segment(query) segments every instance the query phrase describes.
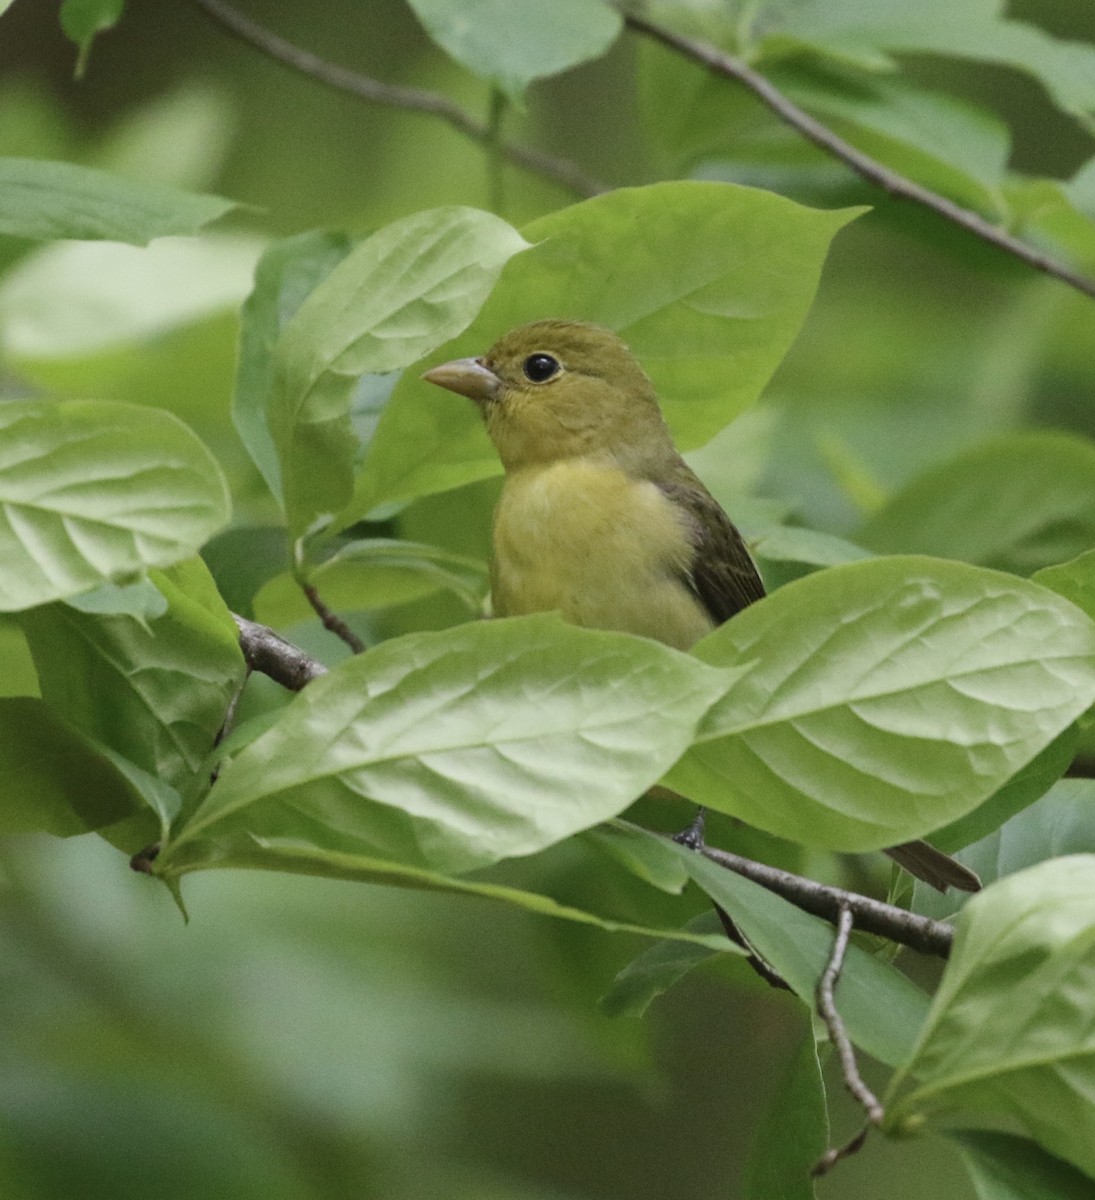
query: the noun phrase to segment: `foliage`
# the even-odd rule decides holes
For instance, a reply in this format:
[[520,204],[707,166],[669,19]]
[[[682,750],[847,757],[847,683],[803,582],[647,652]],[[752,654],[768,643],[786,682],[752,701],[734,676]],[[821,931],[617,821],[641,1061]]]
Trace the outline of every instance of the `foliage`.
[[[587,1113],[573,1078],[641,1076],[645,1033],[706,1002],[725,1055],[762,1053],[763,1094],[734,1100],[744,1136],[687,1176],[701,1118],[723,1146],[720,1104],[685,1104],[661,1195],[726,1194],[809,1198],[839,1085],[823,1028],[803,1021],[832,948],[830,924],[663,836],[691,819],[666,786],[708,807],[710,840],[827,882],[882,894],[874,860],[843,858],[926,836],[980,871],[987,888],[966,903],[914,891],[912,909],[955,922],[955,949],[941,975],[910,970],[881,939],[855,939],[836,998],[850,1041],[889,1073],[884,1132],[924,1143],[924,1182],[884,1166],[887,1196],[947,1195],[935,1158],[969,1171],[955,1197],[1021,1200],[1086,1194],[1095,1184],[1095,1061],[1089,1016],[1095,959],[1095,788],[1063,773],[1090,760],[1095,678],[1095,462],[1089,410],[1091,298],[1004,255],[943,218],[962,205],[1081,276],[1095,271],[1095,31],[1030,5],[1018,21],[993,0],[648,3],[643,17],[739,57],[840,138],[937,195],[928,212],[892,203],[729,79],[642,30],[607,0],[394,0],[354,19],[392,39],[364,94],[397,110],[383,115],[334,99],[240,47],[212,60],[223,84],[243,62],[262,101],[127,80],[161,33],[147,14],[118,0],[66,0],[57,14],[0,2],[4,26],[62,29],[82,78],[69,113],[39,80],[0,86],[0,832],[5,834],[0,926],[20,1032],[9,1052],[24,1103],[0,1101],[0,1173],[13,1196],[130,1194],[153,1169],[182,1194],[534,1197],[629,1193],[652,1185],[651,1169],[581,1170],[573,1138],[592,1137],[591,1164],[618,1134],[601,1110],[559,1125],[568,1153],[503,1154],[556,1128],[539,1092],[516,1136],[457,1136],[427,1165],[405,1149],[462,1120],[456,1094],[487,1073],[514,1089],[573,1088],[560,1111]],[[472,405],[420,382],[430,364],[482,351],[508,327],[558,314],[597,321],[622,333],[654,380],[675,439],[748,538],[772,592],[685,654],[638,638],[568,627],[552,615],[484,622],[489,520],[500,468]],[[244,664],[232,608],[277,628],[331,668],[292,698]],[[710,900],[789,986],[796,1012],[752,987]],[[123,851],[195,917],[183,934],[147,879],[125,880]],[[317,617],[317,597],[368,646],[353,658]],[[341,17],[319,5],[296,34],[339,42]],[[101,78],[125,79],[126,116],[107,124]],[[172,1173],[172,1150],[197,1137],[201,1164]],[[340,149],[362,112],[371,125],[358,156]],[[188,71],[189,31],[161,54]],[[42,1002],[55,971],[79,998]],[[159,1157],[123,1145],[131,1121]],[[485,122],[447,96],[484,101]]]

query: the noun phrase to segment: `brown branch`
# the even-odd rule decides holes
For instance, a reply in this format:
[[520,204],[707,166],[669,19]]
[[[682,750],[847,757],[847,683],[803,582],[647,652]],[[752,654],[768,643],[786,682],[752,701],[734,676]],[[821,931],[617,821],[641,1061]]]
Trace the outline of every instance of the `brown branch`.
[[[488,148],[492,145],[492,130],[488,123],[478,120],[444,95],[425,90],[389,84],[328,61],[270,31],[221,0],[192,0],[211,20],[240,40],[272,59],[333,89],[353,96],[365,102],[423,114],[440,119],[468,138]],[[580,196],[593,196],[608,190],[606,186],[587,175],[574,163],[533,148],[498,142],[496,151],[516,165],[550,180]]]
[[965,208],[895,172],[856,148],[798,106],[761,74],[741,59],[724,52],[712,45],[677,33],[639,16],[624,15],[629,29],[655,40],[721,76],[732,79],[748,88],[776,115],[803,136],[863,178],[893,196],[919,204],[1029,265],[1063,282],[1091,298],[1095,298],[1095,281],[1073,270],[989,222],[977,213]]
[[778,894],[802,910],[835,923],[844,907],[852,912],[858,928],[929,955],[945,958],[949,956],[954,934],[950,925],[862,895],[831,886],[721,850],[705,845],[697,851],[706,858],[755,882]]
[[327,672],[327,667],[281,637],[270,628],[234,614],[239,633],[239,639],[246,663],[251,669],[266,675],[289,690],[298,691],[311,681]]
[[839,910],[835,937],[829,959],[819,979],[815,993],[817,1011],[825,1025],[831,1041],[837,1052],[845,1085],[867,1116],[867,1123],[851,1140],[841,1147],[830,1148],[815,1165],[811,1173],[815,1177],[827,1173],[838,1161],[855,1153],[862,1147],[871,1126],[880,1126],[884,1118],[884,1108],[860,1075],[854,1051],[835,1003],[835,989],[839,981],[853,926],[853,914],[850,906],[844,905]]
[[334,613],[323,601],[314,585],[302,582],[301,586],[306,598],[326,629],[342,640],[357,655],[365,651],[366,645],[341,617]]

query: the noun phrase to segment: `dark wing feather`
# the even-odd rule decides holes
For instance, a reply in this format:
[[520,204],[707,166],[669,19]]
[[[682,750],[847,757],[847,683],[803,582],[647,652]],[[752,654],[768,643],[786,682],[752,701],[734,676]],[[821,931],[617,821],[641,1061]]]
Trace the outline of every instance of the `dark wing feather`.
[[740,533],[700,481],[693,476],[669,481],[658,481],[657,485],[684,514],[696,551],[687,580],[689,586],[717,624],[721,624],[742,609],[766,595],[763,582]]

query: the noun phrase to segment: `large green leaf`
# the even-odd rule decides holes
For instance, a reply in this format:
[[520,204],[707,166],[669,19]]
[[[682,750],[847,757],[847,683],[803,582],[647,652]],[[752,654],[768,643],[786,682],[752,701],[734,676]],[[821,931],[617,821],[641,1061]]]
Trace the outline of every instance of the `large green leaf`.
[[254,288],[241,309],[240,343],[232,411],[233,422],[245,446],[276,498],[283,498],[277,450],[267,423],[267,410],[271,402],[275,382],[274,353],[281,331],[311,292],[348,254],[352,245],[346,235],[313,230],[275,243],[265,251],[255,270]]
[[160,410],[104,401],[18,402],[0,404],[0,610],[17,610],[83,592],[103,581],[121,578],[148,566],[164,566],[190,555],[228,519],[228,491],[217,463],[201,442],[176,418]]
[[242,681],[244,669],[236,628],[200,558],[152,573],[152,585],[165,602],[161,610],[148,614],[116,607],[112,612],[89,611],[85,605],[58,603],[30,610],[21,617],[38,670],[43,698],[71,725],[115,751],[151,775],[180,790],[191,781],[211,751],[233,693]]
[[1095,1189],[1095,1181],[1046,1151],[1034,1141],[1012,1134],[996,1131],[961,1129],[947,1132],[956,1144],[969,1172],[979,1200],[1089,1200]]
[[617,814],[658,778],[687,746],[703,713],[728,684],[733,673],[718,671],[651,641],[569,627],[552,615],[485,622],[390,641],[335,668],[300,693],[273,728],[224,766],[211,792],[164,853],[167,862],[201,838],[216,857],[218,840],[241,831],[264,837],[293,837],[330,850],[363,854],[439,871],[460,870],[534,852]]
[[464,67],[517,97],[532,80],[552,75],[604,54],[617,37],[623,25],[619,12],[602,0],[408,0],[430,37]]
[[[1095,1025],[1091,1018],[1091,997],[1095,990],[1095,854],[1054,859],[999,881],[970,900],[957,920],[954,948],[913,1056],[891,1084],[886,1125],[895,1130],[961,1107],[968,1114],[1013,1121],[1054,1154],[1095,1175]],[[911,1092],[894,1101],[908,1075],[919,1081]]]
[[740,669],[743,677],[706,717],[696,743],[669,776],[670,784],[692,798],[788,839],[846,850],[871,850],[923,835],[976,808],[1049,743],[1095,700],[1095,625],[1076,608],[1045,589],[1014,577],[943,560],[907,557],[859,561],[802,578],[742,612],[697,645],[694,652],[706,662]]
[[38,159],[0,158],[0,234],[30,239],[99,239],[144,245],[155,238],[175,234],[191,234],[235,207],[234,202],[220,197],[188,193],[170,187],[116,176],[86,167]]
[[857,541],[881,553],[924,553],[959,559],[1024,574],[1077,555],[1095,545],[1095,443],[1075,435],[1042,431],[1030,431],[1001,437],[966,452],[917,479],[892,497],[857,534]]
[[[813,1010],[817,981],[830,957],[834,933],[832,927],[755,883],[721,867],[682,846],[678,849],[693,880],[714,902],[727,911],[752,946],[781,975],[798,997]],[[873,956],[853,943],[849,948],[836,1001],[850,1038],[866,1051],[892,1067],[906,1062],[928,1009],[928,997],[891,964]]]
[[[535,247],[510,261],[474,325],[429,361],[482,353],[509,328],[543,317],[572,317],[606,325],[624,335],[655,383],[674,434],[683,447],[703,444],[757,398],[797,333],[812,300],[831,238],[861,209],[825,212],[801,206],[774,194],[725,184],[677,182],[618,190],[545,216],[522,230]],[[500,468],[471,403],[407,377],[397,387],[382,418],[346,521],[384,501],[409,499],[498,473]]]
[[69,836],[110,825],[139,811],[144,807],[135,788],[111,761],[94,743],[60,718],[43,700],[30,697],[0,698],[0,834],[42,831],[59,836]]
[[268,417],[281,468],[281,481],[292,536],[301,535],[319,515],[337,513],[350,500],[355,446],[348,412],[354,382],[363,374],[389,372],[403,368],[445,340],[458,334],[476,314],[506,261],[528,245],[512,227],[490,213],[456,206],[421,212],[386,226],[355,248],[311,292],[285,326],[276,348],[275,385]]

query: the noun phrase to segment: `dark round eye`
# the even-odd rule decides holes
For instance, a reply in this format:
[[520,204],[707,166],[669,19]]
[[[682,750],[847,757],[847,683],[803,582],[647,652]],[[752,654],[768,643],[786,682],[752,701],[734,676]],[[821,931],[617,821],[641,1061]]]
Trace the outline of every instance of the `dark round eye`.
[[526,376],[532,383],[542,383],[547,381],[557,374],[561,369],[560,364],[556,358],[549,354],[543,353],[535,353],[526,358],[523,364],[523,369]]

